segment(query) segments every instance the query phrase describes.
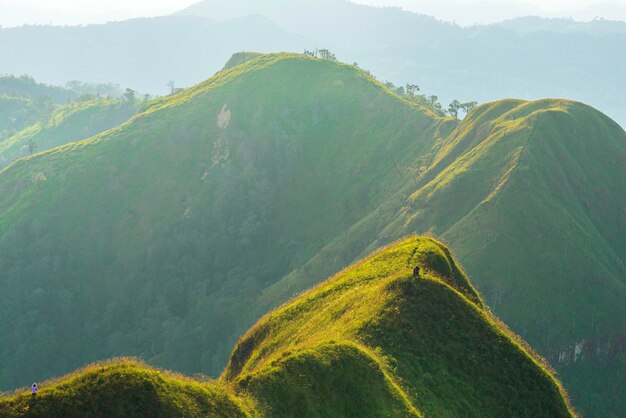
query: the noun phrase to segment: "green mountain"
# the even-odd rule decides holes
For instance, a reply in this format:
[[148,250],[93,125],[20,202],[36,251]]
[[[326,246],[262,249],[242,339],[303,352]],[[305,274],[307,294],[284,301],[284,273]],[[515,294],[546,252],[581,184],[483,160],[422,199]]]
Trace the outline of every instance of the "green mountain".
[[72,142],[79,141],[108,130],[117,126],[128,120],[139,108],[139,104],[113,99],[92,99],[85,101],[74,102],[63,106],[58,106],[44,121],[41,117],[39,121],[0,142],[0,170],[16,159],[30,155],[29,144],[35,144],[34,151],[39,152]]
[[[528,352],[514,336],[500,326],[486,308],[467,278],[459,269],[445,246],[430,238],[411,237],[382,250],[361,261],[263,318],[239,341],[219,382],[203,383],[151,369],[141,364],[126,360],[90,366],[62,379],[42,384],[36,399],[21,391],[0,399],[0,413],[8,417],[31,416],[210,416],[232,417],[236,416],[287,417],[318,416],[350,417],[359,416],[516,417],[540,416],[573,417],[557,381]],[[412,275],[415,265],[422,269],[419,278]]]
[[[0,293],[0,335],[11,344],[0,344],[0,381],[3,387],[66,372],[82,364],[116,355],[140,356],[155,364],[192,372],[202,370],[219,373],[235,340],[263,313],[254,302],[260,291],[298,267],[374,208],[388,200],[406,181],[395,172],[395,163],[407,164],[411,154],[420,154],[438,140],[437,128],[447,123],[395,96],[355,67],[286,54],[265,56],[219,74],[208,81],[178,95],[154,101],[145,111],[115,130],[16,162],[0,174],[0,280],[6,291]],[[25,354],[33,339],[47,342],[35,360]]]
[[[625,351],[626,277],[624,266],[626,259],[626,187],[626,134],[619,126],[594,109],[576,102],[557,100],[531,102],[507,100],[482,106],[472,112],[436,150],[431,164],[418,169],[415,183],[400,191],[406,199],[397,204],[387,202],[372,212],[372,216],[355,225],[343,238],[332,243],[304,266],[264,292],[268,304],[304,289],[352,257],[339,261],[333,253],[341,248],[358,248],[363,236],[376,237],[363,253],[410,231],[428,232],[442,237],[453,249],[486,297],[490,307],[563,372],[563,380],[575,402],[587,416],[619,416],[626,406],[619,390],[625,368],[620,358]],[[408,176],[414,175],[416,165],[400,168]]]
[[[434,233],[445,238],[484,293],[489,306],[561,370],[576,405],[588,416],[619,416],[624,407],[619,394],[623,347],[624,287],[624,198],[626,133],[607,117],[583,104],[567,101],[503,101],[478,107],[462,122],[440,116],[398,97],[356,67],[289,54],[269,54],[222,72],[209,80],[179,94],[151,102],[145,110],[117,129],[16,162],[0,174],[0,297],[0,365],[0,387],[7,388],[58,375],[92,361],[121,355],[138,356],[156,365],[191,373],[202,371],[215,375],[222,369],[237,338],[263,314],[384,244],[414,231]],[[41,342],[36,358],[28,355],[32,341]]]
[[43,114],[41,107],[34,101],[26,97],[19,97],[0,95],[0,141],[2,141],[28,126],[36,122]]

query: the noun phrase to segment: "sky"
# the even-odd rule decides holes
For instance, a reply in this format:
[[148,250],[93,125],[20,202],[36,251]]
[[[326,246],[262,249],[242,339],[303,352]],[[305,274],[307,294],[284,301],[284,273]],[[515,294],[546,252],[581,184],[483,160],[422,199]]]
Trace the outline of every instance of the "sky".
[[[488,23],[514,17],[532,14],[550,17],[573,17],[580,20],[588,20],[596,16],[626,20],[626,0],[352,0],[359,3],[380,6],[395,6],[435,16],[440,19],[466,25],[478,23]],[[95,23],[139,17],[166,15],[182,9],[199,0],[0,0],[0,26],[9,27],[25,24],[82,24]],[[579,11],[597,3],[606,3],[591,10]]]

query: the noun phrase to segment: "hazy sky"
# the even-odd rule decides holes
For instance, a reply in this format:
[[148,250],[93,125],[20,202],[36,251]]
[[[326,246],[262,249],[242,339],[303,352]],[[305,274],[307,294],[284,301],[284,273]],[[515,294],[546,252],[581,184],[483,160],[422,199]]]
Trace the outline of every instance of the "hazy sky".
[[[620,12],[626,13],[626,0],[354,0],[360,3],[385,6],[400,6],[406,9],[426,13],[445,20],[454,21],[462,24],[485,23],[521,15],[536,14],[547,16],[573,17],[584,19],[598,15],[606,17],[626,19]],[[175,12],[199,0],[0,0],[0,25],[7,27],[30,23],[75,24],[81,24],[119,20],[135,17],[164,15]],[[593,4],[612,2],[581,15],[577,11]]]

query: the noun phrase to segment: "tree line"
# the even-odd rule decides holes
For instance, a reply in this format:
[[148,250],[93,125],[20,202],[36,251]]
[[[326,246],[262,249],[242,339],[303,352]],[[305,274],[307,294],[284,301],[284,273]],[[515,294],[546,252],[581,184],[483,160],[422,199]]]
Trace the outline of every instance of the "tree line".
[[[420,94],[421,89],[419,85],[408,83],[404,86],[398,86],[387,80],[383,85],[399,96],[404,98],[409,101],[425,107],[433,111],[440,116],[450,116],[458,119],[461,113],[469,114],[479,103],[475,101],[463,102],[455,99],[445,109],[440,102],[438,96],[434,95],[430,95]],[[303,55],[314,58],[331,61],[338,61],[336,54],[327,49],[317,49],[311,50],[305,49]],[[373,78],[376,78],[370,71],[363,70]],[[358,67],[358,63],[354,62],[353,66]]]

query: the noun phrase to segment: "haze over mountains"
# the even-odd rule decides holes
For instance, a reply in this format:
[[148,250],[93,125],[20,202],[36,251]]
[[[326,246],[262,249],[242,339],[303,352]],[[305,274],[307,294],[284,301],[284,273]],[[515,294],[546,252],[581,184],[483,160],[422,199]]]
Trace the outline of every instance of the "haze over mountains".
[[[237,337],[266,312],[380,246],[411,232],[432,232],[445,238],[484,292],[489,305],[560,370],[576,405],[588,416],[610,416],[624,410],[621,385],[623,346],[625,232],[626,133],[614,122],[589,106],[565,100],[522,101],[506,100],[478,107],[463,122],[441,117],[392,93],[357,67],[290,54],[265,55],[225,71],[191,89],[151,102],[142,112],[115,130],[18,161],[0,174],[0,266],[4,291],[0,296],[0,334],[12,344],[2,345],[0,384],[8,388],[27,381],[64,373],[87,362],[118,355],[137,355],[153,364],[187,372],[220,372]],[[25,354],[33,338],[47,342],[35,359]]]
[[[398,9],[384,9],[358,5],[341,0],[312,1],[308,0],[259,2],[240,0],[226,3],[216,0],[207,0],[182,11],[175,17],[140,19],[81,28],[26,27],[0,30],[1,73],[29,74],[48,83],[64,84],[69,78],[95,82],[113,82],[145,92],[162,94],[167,92],[166,84],[173,79],[179,87],[190,86],[218,71],[234,50],[255,50],[265,52],[288,51],[301,52],[305,49],[330,48],[345,62],[357,62],[380,78],[401,85],[409,82],[419,84],[428,95],[437,95],[445,104],[453,100],[486,102],[508,97],[527,99],[562,97],[582,101],[601,110],[626,126],[626,28],[626,23],[597,21],[577,24],[561,20],[522,20],[482,27],[464,28]],[[200,16],[210,20],[191,20],[187,15]]]

